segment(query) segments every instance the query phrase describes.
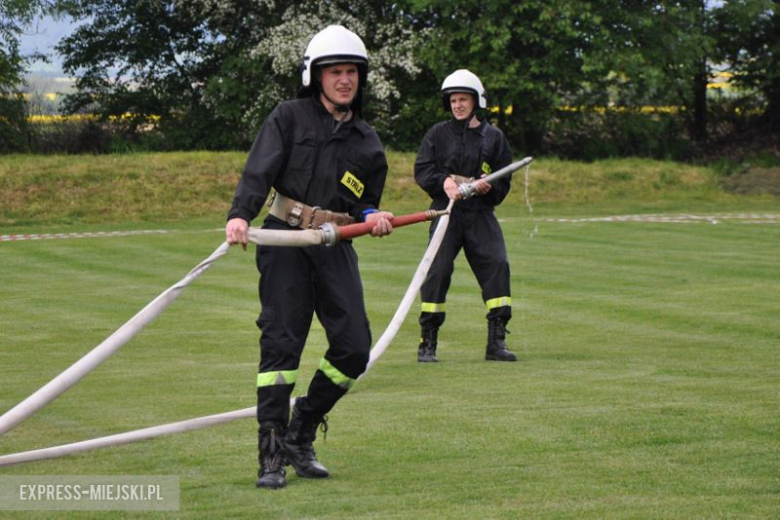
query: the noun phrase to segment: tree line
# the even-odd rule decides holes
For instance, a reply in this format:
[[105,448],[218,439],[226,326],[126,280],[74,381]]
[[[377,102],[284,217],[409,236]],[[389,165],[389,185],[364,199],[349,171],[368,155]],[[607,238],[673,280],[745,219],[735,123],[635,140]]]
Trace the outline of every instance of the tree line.
[[[414,151],[428,126],[444,117],[439,96],[440,81],[455,69],[466,68],[479,75],[487,89],[491,119],[506,132],[517,154],[549,154],[582,159],[621,155],[688,158],[707,146],[749,129],[778,132],[780,120],[780,0],[695,0],[673,1],[617,0],[404,0],[393,2],[370,0],[252,0],[5,0],[0,11],[0,151],[26,151],[34,140],[17,90],[31,57],[19,56],[18,35],[40,14],[69,17],[83,24],[58,44],[65,72],[76,77],[76,91],[65,99],[63,110],[70,114],[89,113],[99,118],[90,131],[133,149],[247,149],[263,119],[279,101],[294,96],[300,84],[299,65],[309,37],[328,24],[340,23],[362,36],[370,52],[370,71],[365,114],[389,147]],[[710,88],[718,73],[729,75],[728,91]]]

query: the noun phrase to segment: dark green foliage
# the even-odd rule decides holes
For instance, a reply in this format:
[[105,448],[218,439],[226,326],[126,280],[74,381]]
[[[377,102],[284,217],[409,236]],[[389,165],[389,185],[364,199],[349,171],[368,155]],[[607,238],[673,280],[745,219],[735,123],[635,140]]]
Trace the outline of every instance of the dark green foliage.
[[[91,111],[105,119],[122,116],[123,132],[128,135],[142,132],[152,117],[156,119],[159,132],[165,137],[156,144],[163,149],[215,149],[246,148],[255,129],[243,127],[239,124],[246,107],[245,101],[263,79],[263,70],[255,64],[237,59],[244,54],[264,36],[264,27],[271,26],[275,18],[255,5],[252,11],[243,3],[237,2],[227,17],[206,3],[193,2],[185,4],[173,1],[133,1],[85,0],[68,5],[68,11],[74,18],[91,20],[60,43],[58,50],[66,56],[64,64],[66,72],[77,74],[78,94],[65,101],[68,112]],[[222,88],[225,78],[232,78]]]
[[42,0],[3,0],[0,4],[0,153],[23,152],[29,149],[26,141],[27,127],[25,104],[18,88],[23,82],[27,64],[32,58],[41,59],[41,55],[23,56],[20,50],[20,39],[24,30],[39,13],[47,13],[50,4]]
[[545,141],[545,148],[550,154],[567,158],[588,161],[604,158],[633,156],[638,157],[650,157],[660,159],[687,160],[691,159],[692,147],[690,141],[684,138],[684,129],[681,118],[673,114],[646,114],[636,110],[614,111],[604,111],[587,110],[578,112],[557,111],[555,116],[551,119]]
[[[668,2],[599,0],[593,2],[545,1],[407,0],[391,3],[368,0],[323,2],[319,0],[272,2],[145,0],[60,0],[53,3],[59,11],[85,23],[59,44],[67,72],[78,75],[77,92],[64,103],[68,112],[98,114],[100,130],[111,135],[92,150],[171,150],[186,149],[247,150],[265,116],[280,100],[294,96],[301,80],[296,68],[309,37],[325,25],[341,22],[363,36],[371,58],[371,75],[363,111],[390,149],[415,151],[425,131],[435,122],[447,118],[439,102],[441,80],[457,68],[467,68],[478,74],[487,88],[491,120],[506,133],[517,156],[546,154],[583,159],[628,155],[689,160],[738,137],[777,131],[780,110],[779,9],[776,0],[739,0],[715,3],[698,0]],[[17,77],[25,62],[14,51],[14,30],[50,4],[36,0],[9,0],[0,9],[17,24],[0,23],[0,42],[9,41],[9,52],[0,53],[0,94],[5,93],[0,132],[0,151],[30,149],[42,140],[24,126],[10,78]],[[732,89],[722,96],[706,87],[718,71],[730,73]],[[674,107],[674,111],[647,113],[645,107]],[[73,151],[72,141],[58,148]],[[32,151],[51,151],[48,145]]]
[[780,2],[768,0],[743,0],[736,2],[724,2],[723,8],[716,13],[717,28],[721,43],[719,58],[730,65],[735,74],[733,80],[736,85],[760,92],[766,104],[763,121],[774,131],[780,130],[780,37]]
[[[585,79],[582,72],[584,54],[589,48],[593,32],[597,30],[599,18],[592,10],[589,3],[561,1],[536,1],[516,2],[509,0],[489,2],[452,2],[441,0],[419,0],[412,3],[419,14],[433,29],[432,44],[422,51],[422,56],[439,81],[456,69],[467,68],[479,76],[486,88],[489,104],[499,108],[497,123],[507,134],[518,154],[539,153],[546,126],[562,93],[578,90]],[[505,115],[505,108],[512,106],[511,115]]]
[[103,124],[93,118],[70,118],[41,122],[29,125],[27,136],[30,149],[42,154],[68,154],[91,153],[96,154],[112,152],[111,143],[115,133],[110,130],[108,125]]
[[0,93],[0,153],[19,152],[28,152],[27,133],[28,127],[26,116],[24,99],[20,95],[4,94]]

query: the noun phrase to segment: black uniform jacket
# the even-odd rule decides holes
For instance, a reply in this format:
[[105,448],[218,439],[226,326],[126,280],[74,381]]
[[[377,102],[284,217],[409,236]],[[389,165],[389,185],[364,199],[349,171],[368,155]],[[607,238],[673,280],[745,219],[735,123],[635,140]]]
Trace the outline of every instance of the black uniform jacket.
[[281,102],[264,122],[254,142],[235,193],[228,219],[239,217],[249,222],[258,215],[272,187],[285,196],[309,205],[333,211],[349,213],[359,221],[363,220],[362,212],[367,209],[378,208],[388,169],[385,153],[377,134],[366,122],[356,115],[338,127],[333,117],[315,96]]
[[[502,131],[486,121],[481,121],[480,126],[467,130],[464,123],[451,118],[451,120],[435,124],[426,134],[419,149],[415,164],[415,179],[422,189],[426,191],[433,200],[431,205],[432,209],[444,209],[448,204],[448,198],[443,188],[444,179],[451,174],[478,178],[482,175],[494,172],[510,164],[512,160],[512,154],[507,140]],[[456,206],[459,210],[490,210],[501,203],[508,193],[511,185],[511,174],[493,183],[493,187],[486,195],[473,197],[459,202]]]

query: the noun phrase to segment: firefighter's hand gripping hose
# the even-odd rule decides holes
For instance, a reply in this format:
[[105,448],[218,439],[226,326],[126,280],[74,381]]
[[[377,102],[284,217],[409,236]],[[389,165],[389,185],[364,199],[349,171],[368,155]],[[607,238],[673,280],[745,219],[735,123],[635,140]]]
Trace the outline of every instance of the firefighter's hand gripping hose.
[[[50,382],[0,418],[0,434],[5,433],[46,405],[75,384],[126,343],[176,299],[184,288],[227,252],[229,247],[226,241],[207,258],[190,271],[184,278],[161,294],[102,343]],[[236,420],[255,416],[255,406],[245,409],[167,424],[65,445],[0,456],[0,466],[59,457],[102,447],[121,445],[166,435],[204,428]],[[372,350],[367,370],[377,361],[397,333],[424,279],[440,245],[447,228],[453,200],[445,211],[428,211],[397,217],[391,221],[395,228],[440,217],[439,223],[402,302],[391,322]],[[341,240],[361,236],[371,232],[371,227],[361,223],[334,229],[287,231],[274,231],[251,228],[249,232],[250,241],[256,244],[285,246],[333,245],[332,240]]]
[[[527,157],[519,161],[511,164],[489,175],[477,180],[485,181],[491,183],[531,163],[533,159],[532,157]],[[459,190],[462,198],[467,199],[471,197],[476,193],[477,189],[476,185],[477,181],[474,182],[460,185]]]

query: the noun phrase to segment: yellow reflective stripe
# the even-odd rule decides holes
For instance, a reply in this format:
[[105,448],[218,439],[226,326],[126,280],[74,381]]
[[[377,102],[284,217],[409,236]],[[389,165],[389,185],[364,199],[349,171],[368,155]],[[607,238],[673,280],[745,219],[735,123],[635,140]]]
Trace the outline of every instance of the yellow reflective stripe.
[[440,303],[422,302],[421,307],[422,312],[427,312],[431,313],[440,312],[445,312],[445,303]]
[[492,173],[492,169],[490,165],[486,162],[483,162],[481,169],[482,173],[482,174],[487,175],[491,173]]
[[277,385],[295,384],[297,379],[297,370],[291,370],[289,371],[275,371],[262,373],[258,373],[257,378],[257,386],[261,387]]
[[503,296],[505,297],[494,298],[486,301],[486,306],[488,310],[504,306],[511,306],[512,301],[510,296]]
[[319,368],[333,383],[345,389],[350,389],[355,384],[356,380],[345,375],[336,368],[326,359],[322,357]]

